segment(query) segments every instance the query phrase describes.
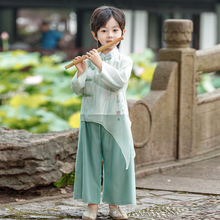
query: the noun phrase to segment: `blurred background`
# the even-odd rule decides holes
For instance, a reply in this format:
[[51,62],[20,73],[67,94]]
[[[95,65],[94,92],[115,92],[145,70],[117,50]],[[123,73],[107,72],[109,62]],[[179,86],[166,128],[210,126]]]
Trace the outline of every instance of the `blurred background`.
[[[210,48],[220,42],[220,0],[112,0],[52,0],[40,0],[36,1],[24,0],[0,0],[0,31],[1,35],[0,58],[0,126],[16,129],[25,129],[35,133],[68,129],[79,126],[81,97],[74,96],[70,88],[70,82],[76,71],[75,67],[65,70],[64,66],[77,55],[81,55],[91,49],[96,47],[96,43],[93,39],[89,27],[89,20],[94,9],[102,5],[114,6],[123,10],[126,16],[126,35],[120,47],[121,52],[130,56],[133,60],[134,64],[127,94],[127,99],[141,99],[149,90],[157,60],[157,53],[160,48],[165,47],[163,40],[163,24],[166,19],[189,19],[193,21],[194,25],[193,39],[191,47],[198,49]],[[213,91],[220,86],[219,73],[203,75],[198,88],[198,94]],[[45,35],[48,31],[51,35]]]
[[126,45],[122,48],[124,52],[129,53],[137,52],[147,47],[153,49],[156,53],[159,48],[164,47],[163,38],[163,23],[165,19],[176,18],[191,19],[194,23],[194,31],[192,47],[196,49],[201,49],[210,47],[218,43],[220,39],[220,24],[219,20],[220,14],[220,0],[156,0],[152,1],[148,0],[95,0],[91,2],[90,0],[53,0],[35,1],[23,0],[19,1],[13,0],[0,0],[0,32],[5,31],[9,33],[10,38],[9,40],[12,47],[17,43],[21,43],[26,44],[27,48],[35,49],[39,46],[40,34],[40,26],[43,21],[47,21],[51,29],[59,31],[64,34],[64,40],[63,49],[67,50],[69,49],[90,48],[94,46],[94,42],[91,36],[89,28],[89,20],[93,10],[101,5],[111,5],[121,8],[125,12],[127,19],[127,24]]

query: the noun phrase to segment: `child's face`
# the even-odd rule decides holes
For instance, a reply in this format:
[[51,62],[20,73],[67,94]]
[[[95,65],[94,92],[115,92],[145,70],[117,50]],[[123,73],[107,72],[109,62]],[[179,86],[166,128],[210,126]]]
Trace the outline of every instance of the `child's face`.
[[[115,17],[111,17],[108,21],[105,26],[100,28],[97,33],[97,35],[96,37],[94,32],[92,32],[94,38],[100,42],[103,46],[108,43],[120,37],[125,34],[125,28],[122,33],[122,31],[118,23],[114,18]],[[105,50],[104,52],[105,54],[112,50],[113,49],[118,45],[116,44],[111,47]]]

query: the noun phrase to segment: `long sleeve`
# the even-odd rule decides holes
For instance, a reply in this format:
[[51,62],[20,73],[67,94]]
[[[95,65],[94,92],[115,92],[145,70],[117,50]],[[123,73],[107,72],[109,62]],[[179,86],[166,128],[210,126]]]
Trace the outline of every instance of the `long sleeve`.
[[120,62],[120,67],[117,69],[111,65],[105,62],[102,63],[102,71],[99,71],[98,75],[97,75],[100,80],[107,86],[116,91],[122,88],[128,81],[129,80],[132,68],[132,61],[130,57],[124,56]]
[[82,95],[83,94],[84,86],[85,88],[85,83],[87,76],[86,72],[81,75],[77,78],[77,71],[71,81],[71,88],[74,93],[78,95]]
[[106,130],[110,133],[118,144],[125,159],[127,169],[129,166],[130,157],[134,157],[135,153],[133,147],[132,133],[130,129],[131,123],[129,119],[129,115],[126,97],[126,91],[132,68],[132,61],[130,57],[119,53],[117,47],[106,54],[100,54],[102,61],[102,72],[91,61],[87,60],[87,68],[85,72],[77,78],[77,72],[71,82],[71,86],[74,93],[79,94],[83,94],[81,107],[80,120],[83,121],[97,123],[103,125]]

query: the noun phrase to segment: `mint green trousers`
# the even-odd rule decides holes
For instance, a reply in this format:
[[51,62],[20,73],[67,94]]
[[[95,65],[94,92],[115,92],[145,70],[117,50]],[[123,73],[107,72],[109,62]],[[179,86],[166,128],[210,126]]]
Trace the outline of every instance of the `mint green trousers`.
[[97,123],[82,121],[80,125],[79,137],[77,153],[75,172],[74,195],[74,199],[79,199],[86,203],[95,204],[100,204],[101,200],[101,185],[102,163],[103,160],[103,189],[102,202],[114,205],[129,205],[136,204],[135,170],[134,167],[134,158],[132,154],[131,157],[129,167],[126,171],[126,164],[120,148],[111,134],[101,125]]

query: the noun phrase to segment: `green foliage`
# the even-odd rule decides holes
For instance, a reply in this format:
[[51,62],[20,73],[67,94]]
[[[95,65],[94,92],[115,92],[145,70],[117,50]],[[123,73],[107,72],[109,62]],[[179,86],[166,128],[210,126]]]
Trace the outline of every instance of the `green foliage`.
[[131,54],[130,55],[133,61],[133,67],[131,77],[129,81],[127,92],[127,98],[130,99],[140,99],[148,93],[150,89],[150,85],[153,78],[154,71],[156,66],[156,62],[154,62],[155,57],[153,51],[150,49],[145,49],[145,50],[139,53],[135,53]]
[[150,90],[150,83],[149,83],[144,80],[140,78],[140,79],[133,77],[129,80],[129,82],[127,92],[127,98],[130,99],[140,99],[144,97]]
[[20,50],[0,53],[0,78],[1,82],[0,87],[0,126],[4,126],[15,129],[25,129],[29,131],[38,133],[43,132],[64,130],[70,128],[69,120],[73,113],[80,110],[81,98],[72,93],[70,86],[70,82],[76,71],[76,68],[65,70],[66,63],[60,63],[62,58],[56,54],[51,56],[43,56],[41,57],[39,53],[30,53]]
[[67,174],[66,174],[60,178],[57,182],[53,183],[55,184],[53,185],[59,188],[64,187],[70,185],[74,185],[75,177],[75,171],[71,172],[73,173]]
[[220,76],[218,74],[214,73],[210,73],[208,74],[203,74],[201,77],[201,81],[200,81],[198,86],[197,87],[198,94],[201,94],[214,91],[215,89],[220,88]]

